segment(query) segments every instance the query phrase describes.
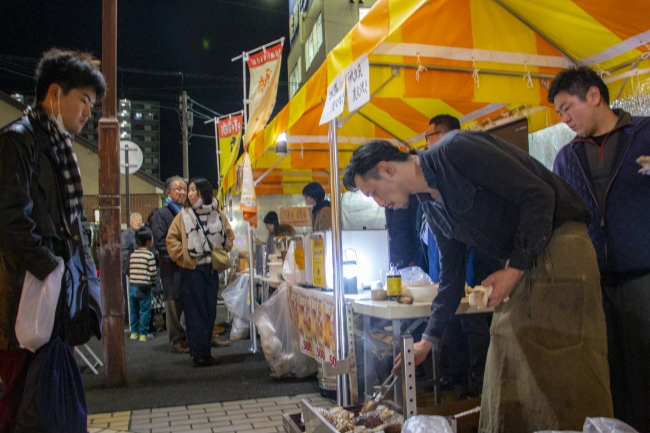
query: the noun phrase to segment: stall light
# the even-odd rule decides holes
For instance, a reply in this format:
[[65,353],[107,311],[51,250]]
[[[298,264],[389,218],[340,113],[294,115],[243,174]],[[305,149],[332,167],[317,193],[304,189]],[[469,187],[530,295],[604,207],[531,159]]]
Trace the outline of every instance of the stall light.
[[278,137],[275,144],[275,151],[276,155],[286,155],[288,152],[287,148],[286,133],[281,133]]
[[343,278],[344,294],[358,294],[357,285],[357,267],[358,261],[355,249],[349,248],[343,251]]

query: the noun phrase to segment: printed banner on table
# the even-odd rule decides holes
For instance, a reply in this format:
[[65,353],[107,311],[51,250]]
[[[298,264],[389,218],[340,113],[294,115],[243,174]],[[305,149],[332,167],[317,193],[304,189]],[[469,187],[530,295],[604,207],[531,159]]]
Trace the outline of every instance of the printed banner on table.
[[271,115],[275,105],[277,93],[282,54],[282,42],[249,55],[247,60],[250,76],[250,82],[248,112],[248,121],[244,137],[244,143],[246,148],[258,132],[262,131],[267,123]]
[[323,109],[319,124],[321,125],[330,121],[335,118],[343,112],[345,99],[345,70],[336,77],[328,87],[326,100]]
[[347,99],[348,111],[352,112],[357,110],[370,101],[369,64],[367,55],[365,53],[352,63],[346,70],[345,75],[346,79]]
[[220,175],[224,175],[232,168],[236,161],[238,156],[242,131],[243,114],[238,114],[216,120],[217,122],[218,140],[219,162]]
[[305,289],[294,286],[289,286],[290,316],[294,327],[298,329],[300,351],[320,361],[330,362],[332,365],[336,365],[336,340],[334,312],[334,303],[332,295],[311,289]]
[[243,166],[243,181],[240,205],[240,209],[243,213],[244,220],[249,222],[252,227],[257,227],[257,206],[256,197],[251,164],[249,155],[247,152],[244,157]]

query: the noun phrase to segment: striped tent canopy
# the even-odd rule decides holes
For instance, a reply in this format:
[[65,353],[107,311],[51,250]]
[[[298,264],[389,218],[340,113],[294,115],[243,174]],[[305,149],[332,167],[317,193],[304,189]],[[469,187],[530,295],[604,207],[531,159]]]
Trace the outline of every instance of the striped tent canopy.
[[[430,118],[438,114],[450,114],[460,118],[463,129],[484,129],[522,117],[528,117],[530,133],[561,122],[546,99],[549,84],[558,72],[573,65],[586,65],[600,72],[610,88],[610,100],[648,92],[650,44],[650,10],[646,0],[628,0],[623,4],[609,0],[378,0],[368,13],[327,56],[326,61],[257,137],[248,145],[256,179],[267,174],[258,185],[257,194],[300,193],[303,186],[313,180],[329,186],[328,125],[318,125],[328,84],[362,54],[368,54],[370,65],[371,100],[355,113],[343,112],[338,136],[340,169],[346,166],[354,149],[369,139],[382,138],[414,147],[424,147],[424,134]],[[285,156],[275,155],[275,143],[280,133],[286,133],[289,153]],[[235,184],[236,168],[226,174],[223,184],[226,190]]]

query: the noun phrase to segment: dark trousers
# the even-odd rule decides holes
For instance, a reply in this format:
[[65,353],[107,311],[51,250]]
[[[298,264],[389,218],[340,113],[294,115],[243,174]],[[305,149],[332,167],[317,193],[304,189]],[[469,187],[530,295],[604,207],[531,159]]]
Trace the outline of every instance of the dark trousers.
[[614,412],[614,416],[641,432],[650,432],[650,274],[624,279],[603,278],[602,284],[603,294],[603,304],[607,327],[608,355]]
[[213,270],[210,264],[196,266],[196,270],[181,269],[181,291],[185,317],[187,337],[191,357],[211,357],[211,349],[212,335],[216,317],[217,295],[219,284],[218,272]]
[[0,401],[0,433],[13,433],[16,425],[16,418],[19,410],[24,389],[27,372],[34,355],[26,350],[22,349],[10,350],[0,350],[0,380],[2,381],[3,391]]
[[449,367],[449,372],[456,384],[465,386],[469,384],[474,391],[481,392],[487,353],[489,347],[490,337],[487,314],[468,314],[453,317],[446,329],[443,350],[448,351],[447,356]]

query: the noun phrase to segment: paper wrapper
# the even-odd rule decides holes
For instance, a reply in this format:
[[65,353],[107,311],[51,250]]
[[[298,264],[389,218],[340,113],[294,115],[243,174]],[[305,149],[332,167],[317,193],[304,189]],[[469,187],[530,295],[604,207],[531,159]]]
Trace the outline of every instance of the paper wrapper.
[[491,286],[485,287],[481,286],[477,286],[472,289],[465,288],[469,293],[469,302],[470,306],[474,306],[478,309],[486,308],[487,306],[488,299],[492,293],[493,287]]

